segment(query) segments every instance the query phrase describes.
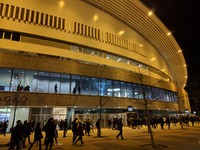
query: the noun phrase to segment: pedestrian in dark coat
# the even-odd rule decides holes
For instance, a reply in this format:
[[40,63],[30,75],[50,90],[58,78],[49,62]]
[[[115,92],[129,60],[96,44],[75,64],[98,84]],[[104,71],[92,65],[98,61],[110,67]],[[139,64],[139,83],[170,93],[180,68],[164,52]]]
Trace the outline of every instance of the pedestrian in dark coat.
[[66,136],[68,129],[68,123],[66,118],[65,121],[63,123],[63,137],[67,137]]
[[97,136],[100,136],[101,132],[100,134],[101,131],[100,130],[100,120],[99,118],[96,122],[97,134]]
[[82,124],[80,123],[78,123],[77,130],[76,131],[76,135],[78,138],[77,140],[76,138],[75,145],[80,139],[82,145],[83,143],[84,145],[82,137],[84,135],[83,130]]
[[34,141],[30,146],[28,150],[31,150],[32,146],[37,142],[39,142],[39,150],[43,149],[42,148],[41,139],[43,138],[42,131],[41,126],[40,128],[41,123],[39,122],[38,122],[35,129],[34,134]]
[[76,118],[75,118],[72,123],[72,131],[73,133],[72,144],[76,144],[73,142],[75,142],[77,135],[76,137],[77,125],[78,121],[77,123],[78,119]]
[[9,149],[10,150],[14,148],[16,145],[17,149],[18,150],[20,150],[20,143],[22,142],[23,138],[23,131],[22,124],[21,120],[18,120],[17,123],[17,125],[12,129],[11,134],[11,143]]
[[122,129],[123,127],[122,118],[119,118],[118,120],[117,127],[119,131],[119,134],[116,136],[117,140],[120,135],[122,140],[123,138],[124,140]]
[[53,143],[55,135],[55,129],[56,127],[54,123],[54,119],[52,118],[50,118],[47,123],[45,127],[46,138],[45,145],[46,143],[46,147],[45,150],[49,149],[48,148],[48,146],[50,150],[52,150]]
[[29,146],[31,144],[30,137],[30,136],[32,132],[31,124],[26,121],[28,120],[25,120],[23,126],[22,125],[23,131],[24,136],[23,134],[24,137],[23,142],[23,147],[25,147],[26,139],[28,139]]

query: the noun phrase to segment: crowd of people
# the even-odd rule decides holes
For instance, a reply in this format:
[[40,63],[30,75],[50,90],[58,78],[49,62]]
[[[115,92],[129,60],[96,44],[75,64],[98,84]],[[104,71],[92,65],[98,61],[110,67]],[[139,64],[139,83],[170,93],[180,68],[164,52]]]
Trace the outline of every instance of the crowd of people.
[[[34,144],[36,143],[40,150],[42,149],[42,138],[45,146],[45,150],[52,149],[53,144],[58,144],[58,129],[63,130],[63,138],[67,137],[68,128],[70,125],[73,134],[72,141],[72,145],[77,145],[77,143],[84,144],[83,139],[84,135],[88,136],[92,135],[89,133],[93,132],[93,122],[89,119],[84,120],[86,121],[81,121],[76,118],[72,121],[69,126],[67,119],[58,121],[51,117],[48,121],[41,124],[41,122],[30,121],[29,123],[26,119],[22,124],[21,120],[18,120],[16,126],[13,128],[11,128],[11,137],[9,150],[14,149],[15,146],[19,150],[23,147],[28,147],[28,150],[31,150]],[[154,129],[158,128],[159,123],[162,130],[164,127],[165,123],[169,130],[172,123],[175,127],[180,122],[186,126],[190,126],[190,122],[193,127],[195,122],[199,122],[199,117],[195,116],[181,116],[177,117],[173,116],[169,117],[167,116],[165,117],[162,116],[158,117],[150,117],[150,124]],[[124,126],[122,118],[113,118],[112,120],[108,118],[107,123],[108,129],[119,130],[119,132],[116,136],[117,141],[120,138],[125,139],[123,135],[123,126]],[[148,120],[139,118],[134,118],[131,120],[127,118],[127,127],[140,129],[143,125],[146,126]],[[8,126],[8,122],[6,121],[0,123],[0,128],[1,134],[5,134]],[[102,120],[98,119],[96,121],[97,136],[101,136],[100,125]],[[32,143],[30,140],[30,135],[34,133],[34,140]],[[29,145],[26,145],[26,140]]]
[[[184,126],[190,126],[190,122],[193,127],[195,123],[196,122],[200,123],[198,122],[200,121],[198,116],[196,116],[190,115],[192,116],[186,115],[184,115],[180,116],[154,116],[150,117],[150,123],[151,127],[155,129],[158,128],[159,123],[162,130],[164,130],[165,123],[167,127],[169,130],[172,123],[175,127],[179,122],[180,125],[180,123]],[[143,125],[146,126],[147,126],[147,119],[145,118],[136,118],[138,117],[131,119],[127,119],[127,126],[136,129],[140,129]]]
[[5,137],[6,133],[8,126],[8,122],[10,121],[6,120],[8,121],[0,122],[0,134],[3,134]]

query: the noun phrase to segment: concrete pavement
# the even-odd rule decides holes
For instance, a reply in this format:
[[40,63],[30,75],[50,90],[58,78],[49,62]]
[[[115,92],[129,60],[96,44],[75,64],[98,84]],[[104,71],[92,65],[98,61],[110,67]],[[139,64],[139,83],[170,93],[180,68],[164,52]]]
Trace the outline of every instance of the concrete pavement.
[[[59,131],[58,144],[53,146],[53,150],[110,150],[148,150],[153,149],[150,144],[151,143],[149,134],[147,131],[147,127],[143,127],[139,129],[132,129],[124,126],[123,130],[123,134],[126,139],[124,140],[119,139],[118,141],[115,136],[118,134],[118,130],[106,129],[102,129],[102,137],[97,137],[95,129],[93,134],[91,131],[91,136],[86,136],[88,135],[83,136],[84,145],[79,143],[76,145],[72,145],[72,133],[70,129],[68,132],[67,137],[63,138],[62,135],[62,131]],[[184,129],[181,129],[180,125],[175,126],[171,125],[171,130],[168,130],[166,125],[164,130],[160,129],[159,125],[157,129],[153,129],[153,135],[156,146],[156,150],[200,150],[200,124],[195,124],[195,127],[184,127]],[[0,134],[0,144],[6,144],[10,138],[10,134],[7,134],[6,137]],[[0,150],[7,150],[9,147],[0,146]],[[37,150],[36,143],[32,149]],[[33,141],[33,135],[31,135],[31,141]],[[28,145],[27,147],[22,150],[28,149]],[[45,149],[44,145],[42,148]]]

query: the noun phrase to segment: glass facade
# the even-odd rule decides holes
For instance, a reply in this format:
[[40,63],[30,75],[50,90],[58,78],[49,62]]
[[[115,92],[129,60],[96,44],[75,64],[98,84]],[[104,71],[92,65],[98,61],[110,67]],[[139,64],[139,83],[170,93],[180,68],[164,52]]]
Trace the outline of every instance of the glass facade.
[[5,68],[0,68],[0,91],[18,91],[16,90],[34,92],[46,93],[69,94],[95,95],[100,96],[120,97],[125,98],[143,99],[145,94],[145,98],[149,100],[157,100],[169,102],[177,102],[177,94],[174,92],[155,87],[120,81],[94,77],[66,74],[52,72],[28,70],[21,69]]

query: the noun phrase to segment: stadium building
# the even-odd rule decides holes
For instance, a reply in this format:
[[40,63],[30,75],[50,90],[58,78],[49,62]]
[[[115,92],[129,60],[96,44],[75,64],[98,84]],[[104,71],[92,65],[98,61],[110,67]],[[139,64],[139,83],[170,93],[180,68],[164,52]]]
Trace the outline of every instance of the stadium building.
[[13,119],[43,121],[51,117],[58,119],[64,119],[67,117],[69,122],[75,117],[82,119],[89,118],[95,122],[99,117],[99,113],[102,113],[103,127],[107,124],[107,119],[111,119],[115,117],[122,117],[126,123],[128,111],[142,117],[144,113],[144,100],[150,101],[148,108],[152,115],[162,115],[177,114],[181,109],[181,112],[190,112],[190,106],[187,93],[184,89],[187,81],[187,66],[183,55],[181,49],[171,33],[159,19],[145,6],[138,0],[47,0],[19,0],[15,1],[11,0],[1,0],[0,5],[0,121],[8,120],[12,123]]

